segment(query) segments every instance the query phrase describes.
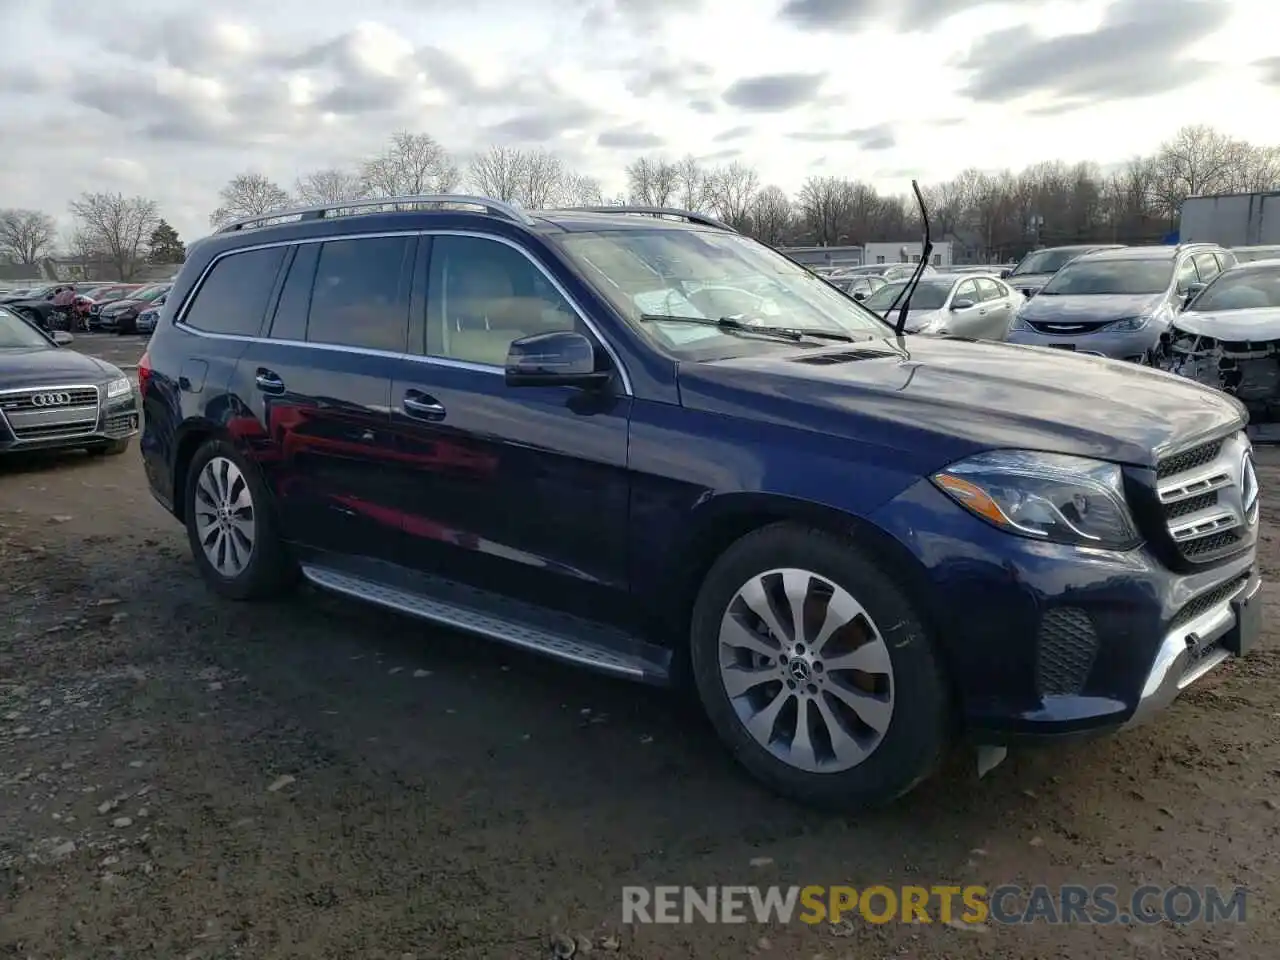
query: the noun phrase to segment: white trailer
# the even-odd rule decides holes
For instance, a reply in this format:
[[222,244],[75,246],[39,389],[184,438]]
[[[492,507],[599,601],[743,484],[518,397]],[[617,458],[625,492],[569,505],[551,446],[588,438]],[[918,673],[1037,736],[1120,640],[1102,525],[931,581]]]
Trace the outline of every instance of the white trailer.
[[1178,240],[1182,242],[1201,241],[1217,243],[1229,247],[1280,244],[1280,191],[1198,196],[1186,198],[1181,208]]

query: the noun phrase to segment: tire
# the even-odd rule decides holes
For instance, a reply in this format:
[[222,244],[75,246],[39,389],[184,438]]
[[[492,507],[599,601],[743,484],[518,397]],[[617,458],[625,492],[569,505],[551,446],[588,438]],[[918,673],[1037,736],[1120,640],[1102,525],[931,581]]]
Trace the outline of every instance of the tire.
[[[288,593],[297,583],[299,572],[281,537],[268,493],[258,474],[229,443],[211,439],[197,450],[187,472],[184,515],[191,550],[203,577],[216,592],[231,599],[242,600],[272,599]],[[210,507],[209,493],[229,485],[231,505],[218,529],[207,528],[208,522],[218,516]],[[206,550],[201,530],[206,529],[212,549]],[[241,563],[233,562],[232,544]],[[221,570],[215,563],[215,558],[223,561]],[[247,517],[249,536],[245,535]]]
[[[886,804],[913,789],[937,768],[949,745],[951,721],[950,693],[925,623],[896,577],[851,538],[781,522],[748,534],[730,547],[710,568],[696,600],[691,626],[691,667],[699,698],[715,730],[742,766],[775,792],[808,805],[844,812]],[[795,646],[788,597],[805,597],[813,618]],[[794,737],[800,710],[808,716],[809,751]],[[773,734],[766,745],[748,728],[748,721]],[[770,632],[754,609],[764,608],[777,629]],[[844,624],[822,636],[821,624]],[[860,671],[847,669],[855,650]],[[820,640],[817,651],[806,641]],[[743,641],[761,653],[750,653]],[[782,633],[781,644],[770,638]]]
[[88,448],[88,454],[95,456],[117,456],[122,455],[129,449],[130,441],[128,438],[115,440]]

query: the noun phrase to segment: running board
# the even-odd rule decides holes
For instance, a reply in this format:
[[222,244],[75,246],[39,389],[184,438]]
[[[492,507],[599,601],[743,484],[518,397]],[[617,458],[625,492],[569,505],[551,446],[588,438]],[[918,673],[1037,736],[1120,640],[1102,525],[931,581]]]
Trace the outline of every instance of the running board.
[[616,628],[431,576],[414,577],[414,586],[400,586],[334,568],[303,564],[301,573],[315,586],[448,627],[475,634],[554,659],[607,674],[657,685],[669,684],[670,650],[640,640]]

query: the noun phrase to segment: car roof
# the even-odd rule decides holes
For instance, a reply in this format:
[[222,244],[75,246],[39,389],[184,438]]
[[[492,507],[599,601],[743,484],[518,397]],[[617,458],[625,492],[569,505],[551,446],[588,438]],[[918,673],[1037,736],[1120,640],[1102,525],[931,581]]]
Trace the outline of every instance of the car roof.
[[[1137,246],[1098,250],[1083,255],[1072,263],[1104,261],[1141,260],[1155,260],[1172,259],[1187,248],[1169,245],[1153,245],[1151,246]],[[1209,249],[1213,248],[1209,245],[1205,245]]]
[[1280,247],[1276,247],[1278,256],[1273,258],[1248,261],[1241,261],[1229,266],[1224,272],[1239,273],[1260,270],[1269,271],[1280,270]]

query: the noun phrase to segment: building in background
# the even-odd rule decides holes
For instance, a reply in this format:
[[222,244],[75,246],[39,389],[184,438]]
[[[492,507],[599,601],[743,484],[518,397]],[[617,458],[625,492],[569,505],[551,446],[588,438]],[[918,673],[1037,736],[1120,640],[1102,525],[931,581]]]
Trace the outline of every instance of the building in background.
[[[922,251],[922,243],[918,241],[875,242],[866,244],[864,248],[864,263],[868,265],[904,262],[918,262]],[[952,265],[952,241],[935,241],[930,260],[934,266],[941,268]]]
[[835,269],[862,265],[865,261],[862,246],[805,246],[803,247],[779,247],[779,252],[811,269]]

